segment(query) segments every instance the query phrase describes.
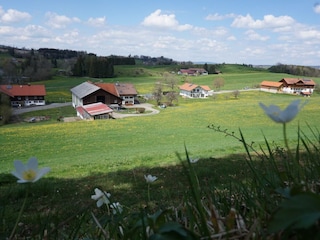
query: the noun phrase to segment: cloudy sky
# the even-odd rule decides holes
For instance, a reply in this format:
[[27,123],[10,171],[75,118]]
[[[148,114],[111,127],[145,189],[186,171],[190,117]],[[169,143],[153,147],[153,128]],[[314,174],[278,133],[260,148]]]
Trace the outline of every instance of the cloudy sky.
[[208,62],[222,63],[273,64],[279,63],[305,65],[320,65],[320,3],[312,0],[270,0],[266,1],[250,0],[124,0],[120,1],[102,0],[56,0],[52,1],[38,0],[0,0],[0,44],[14,47],[39,49],[44,47],[51,48],[76,50],[94,53],[100,56],[117,55],[145,55],[155,57],[163,56],[179,61]]

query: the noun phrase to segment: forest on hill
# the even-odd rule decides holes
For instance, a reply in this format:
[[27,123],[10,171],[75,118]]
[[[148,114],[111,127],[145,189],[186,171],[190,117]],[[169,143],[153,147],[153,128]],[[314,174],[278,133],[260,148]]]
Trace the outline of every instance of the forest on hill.
[[[84,51],[64,50],[49,48],[41,48],[37,50],[33,49],[23,49],[6,46],[0,46],[0,84],[20,84],[51,79],[54,75],[61,75],[83,77],[85,76],[95,78],[107,78],[116,77],[114,70],[114,65],[141,65],[148,66],[171,65],[179,68],[200,67],[205,69],[211,74],[220,73],[225,63],[221,64],[195,64],[189,61],[183,62],[179,62],[162,56],[158,57],[144,56],[118,56],[114,55],[106,56],[98,56],[92,53],[88,53]],[[280,64],[269,67],[268,71],[278,73],[284,73],[301,76],[312,77],[320,77],[320,70],[312,67]],[[248,68],[258,70],[250,64],[239,64],[239,66],[244,66]]]

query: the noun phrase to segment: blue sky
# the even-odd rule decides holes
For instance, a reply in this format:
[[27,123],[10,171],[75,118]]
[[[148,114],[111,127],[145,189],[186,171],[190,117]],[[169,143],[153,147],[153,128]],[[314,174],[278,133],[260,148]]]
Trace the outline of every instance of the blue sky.
[[115,55],[145,55],[155,57],[163,56],[180,61],[227,63],[266,64],[275,64],[320,65],[320,2],[305,0],[271,0],[267,1],[247,0],[183,0],[124,0],[120,1],[98,0],[85,1],[75,0],[57,0],[53,1],[33,0],[0,0],[0,44],[22,48],[52,48],[84,51],[102,56]]

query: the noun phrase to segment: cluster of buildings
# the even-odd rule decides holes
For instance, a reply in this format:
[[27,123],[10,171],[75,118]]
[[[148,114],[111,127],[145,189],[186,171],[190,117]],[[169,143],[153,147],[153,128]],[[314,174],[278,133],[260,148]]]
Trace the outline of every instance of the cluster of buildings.
[[[137,92],[133,84],[129,83],[111,83],[95,82],[86,81],[74,87],[70,90],[72,95],[72,105],[76,110],[78,116],[84,119],[99,119],[110,118],[114,108],[119,108],[123,105],[134,105],[137,97]],[[0,85],[0,92],[8,96],[10,99],[12,107],[33,106],[38,106],[45,105],[46,90],[44,85],[34,85],[29,84],[25,85]],[[267,92],[276,93],[297,94],[305,96],[310,96],[313,92],[316,84],[312,79],[289,78],[284,78],[277,82],[271,81],[262,81],[260,85],[260,90]],[[183,85],[179,86],[180,96],[190,98],[205,98],[213,94],[213,90],[211,90],[209,86],[190,83],[184,83]]]
[[311,96],[314,90],[316,84],[315,83],[312,79],[289,78],[284,78],[277,82],[271,81],[262,81],[260,85],[260,90],[262,91],[274,93],[280,93],[295,94],[307,96]]

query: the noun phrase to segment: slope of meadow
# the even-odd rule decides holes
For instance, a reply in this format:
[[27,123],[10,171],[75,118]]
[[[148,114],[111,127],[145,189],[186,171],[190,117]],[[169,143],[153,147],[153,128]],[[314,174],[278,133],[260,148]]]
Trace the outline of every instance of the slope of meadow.
[[[252,173],[245,160],[245,151],[242,143],[236,139],[208,128],[212,124],[238,137],[240,128],[247,142],[260,151],[259,145],[266,149],[264,136],[273,150],[283,151],[283,142],[282,125],[273,122],[265,115],[259,105],[260,101],[267,105],[276,104],[283,108],[296,99],[307,102],[295,119],[287,125],[287,134],[290,146],[294,148],[297,144],[298,126],[302,129],[306,136],[318,143],[310,129],[317,129],[320,123],[320,95],[314,94],[310,99],[299,96],[264,93],[255,89],[251,91],[243,91],[237,99],[228,93],[222,93],[207,99],[179,99],[175,106],[160,110],[158,115],[134,117],[112,120],[83,121],[66,123],[54,120],[59,116],[75,114],[71,107],[60,108],[30,113],[24,116],[47,115],[53,120],[37,123],[14,123],[0,127],[1,164],[0,175],[0,218],[4,219],[1,226],[0,237],[7,237],[13,228],[25,194],[25,187],[16,184],[16,180],[10,173],[13,169],[13,161],[18,158],[24,162],[33,156],[38,158],[40,167],[50,167],[51,171],[46,177],[32,186],[32,191],[27,200],[27,206],[17,231],[21,236],[43,236],[49,231],[49,239],[62,239],[61,236],[98,236],[103,239],[92,221],[92,212],[102,215],[103,211],[92,210],[97,206],[90,198],[95,186],[112,193],[112,197],[125,206],[125,214],[129,214],[138,209],[152,213],[159,209],[181,204],[188,191],[189,187],[178,156],[186,160],[185,145],[191,158],[200,158],[199,162],[194,166],[200,184],[204,195],[209,194],[218,199],[221,212],[227,213],[233,205],[227,200],[233,198],[233,183],[248,186],[253,182]],[[243,68],[237,74],[233,65],[231,70],[219,75],[201,76],[187,79],[188,81],[211,86],[215,77],[224,77],[225,84],[220,90],[234,90],[254,87],[263,80],[279,80],[288,75],[282,74],[272,74],[261,70],[253,72]],[[102,79],[107,82],[113,81],[130,82],[134,83],[139,93],[146,94],[151,92],[156,81],[161,81],[164,68],[140,68],[143,72],[130,66],[118,69],[119,77],[112,79]],[[252,201],[250,188],[246,193],[250,195],[246,202],[253,211],[248,212],[248,224],[255,222],[259,216],[262,224],[275,208],[276,202],[271,194],[265,194],[261,189],[265,185],[257,186],[256,201]],[[71,97],[69,89],[88,79],[58,77],[53,80],[43,82],[47,87],[49,101],[70,101]],[[151,173],[159,178],[152,187],[151,202],[143,175]],[[131,72],[126,76],[120,76],[122,71]],[[218,195],[211,194],[217,189],[222,189]],[[236,199],[237,204],[243,204],[244,199]],[[183,77],[179,77],[179,82],[187,81]],[[262,169],[258,176],[266,176]],[[266,230],[261,227],[257,234]],[[134,76],[137,70],[141,76]],[[220,194],[231,198],[222,197],[219,201]],[[110,221],[111,225],[118,222]],[[314,79],[318,84],[320,79]],[[106,223],[105,228],[110,226]]]

